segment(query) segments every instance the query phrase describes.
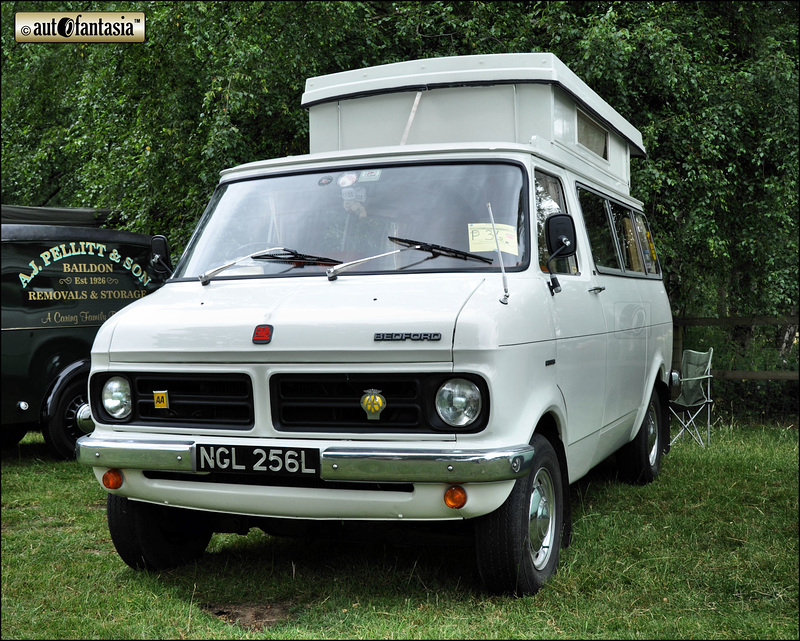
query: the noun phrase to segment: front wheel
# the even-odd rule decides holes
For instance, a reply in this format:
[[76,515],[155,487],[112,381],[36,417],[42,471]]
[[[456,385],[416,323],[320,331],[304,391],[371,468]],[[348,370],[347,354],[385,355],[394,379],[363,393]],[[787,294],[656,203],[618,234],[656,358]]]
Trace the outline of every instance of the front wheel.
[[509,497],[498,510],[477,520],[475,526],[476,551],[479,571],[486,588],[493,593],[515,593],[519,595],[534,595],[556,571],[560,552],[564,513],[564,494],[561,472],[556,452],[545,436],[535,434],[531,443],[534,449],[534,458],[531,474],[517,480]]
[[107,500],[107,519],[112,540],[119,555],[126,564],[135,569],[163,570],[187,564],[199,559],[206,549],[213,533],[207,518],[202,512],[135,501],[122,496],[109,494]]
[[658,394],[654,388],[649,400],[643,421],[637,434],[632,441],[621,448],[617,453],[618,467],[621,478],[627,482],[639,484],[646,484],[651,482],[658,476],[663,452],[663,439],[661,406]]

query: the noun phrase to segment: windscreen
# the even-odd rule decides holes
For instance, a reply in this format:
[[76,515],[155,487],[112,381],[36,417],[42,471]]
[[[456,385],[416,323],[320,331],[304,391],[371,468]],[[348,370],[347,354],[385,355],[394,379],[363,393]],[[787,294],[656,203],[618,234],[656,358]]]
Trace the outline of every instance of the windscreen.
[[[521,269],[528,261],[525,181],[523,169],[516,164],[490,163],[432,164],[359,167],[265,177],[224,184],[217,189],[176,271],[175,278],[196,278],[236,260],[215,278],[319,275],[332,265],[370,258],[347,270],[347,274],[422,271],[499,271],[498,242],[505,270]],[[445,253],[415,248],[415,242],[456,250]]]

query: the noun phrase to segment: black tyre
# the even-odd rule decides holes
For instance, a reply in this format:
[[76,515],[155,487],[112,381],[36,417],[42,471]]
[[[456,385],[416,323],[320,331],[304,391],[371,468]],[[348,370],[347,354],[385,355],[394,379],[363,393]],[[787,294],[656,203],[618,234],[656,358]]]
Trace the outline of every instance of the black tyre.
[[654,388],[651,395],[643,421],[635,438],[619,450],[616,457],[620,478],[630,483],[641,484],[646,484],[651,482],[658,476],[663,452],[663,437],[661,409],[659,396]]
[[88,380],[85,376],[81,376],[66,387],[59,400],[53,418],[41,428],[45,442],[56,457],[63,459],[75,459],[76,440],[85,433],[78,425],[77,417],[79,408],[88,402]]
[[135,569],[163,570],[187,564],[199,559],[206,550],[212,534],[207,516],[201,512],[134,501],[118,495],[109,494],[107,500],[107,519],[112,540],[119,555],[126,564]]
[[561,472],[556,452],[544,436],[536,434],[531,441],[534,451],[533,469],[529,475],[517,480],[510,496],[498,510],[477,520],[475,527],[476,551],[479,571],[486,589],[494,593],[514,593],[518,595],[534,595],[556,571],[560,552],[564,513],[564,495]]

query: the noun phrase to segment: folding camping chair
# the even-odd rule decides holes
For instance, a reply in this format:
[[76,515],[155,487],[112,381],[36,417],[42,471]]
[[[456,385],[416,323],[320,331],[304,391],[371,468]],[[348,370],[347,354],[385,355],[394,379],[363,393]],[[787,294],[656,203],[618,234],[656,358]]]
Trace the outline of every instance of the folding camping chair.
[[[706,352],[699,352],[691,350],[685,350],[682,357],[680,382],[681,390],[678,397],[669,403],[670,411],[680,423],[681,429],[669,445],[673,443],[686,431],[703,447],[710,443],[710,415],[713,402],[710,394],[711,376],[711,364],[713,352],[713,347]],[[707,431],[706,442],[703,442],[700,431],[702,419],[696,420],[704,409],[706,410],[706,427]]]

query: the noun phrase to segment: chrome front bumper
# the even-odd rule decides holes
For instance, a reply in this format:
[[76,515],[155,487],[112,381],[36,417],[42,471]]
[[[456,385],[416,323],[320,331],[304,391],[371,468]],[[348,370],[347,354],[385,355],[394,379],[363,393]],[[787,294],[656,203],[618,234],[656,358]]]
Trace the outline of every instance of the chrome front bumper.
[[[532,467],[534,450],[529,444],[507,448],[471,450],[455,449],[424,449],[329,447],[321,451],[321,479],[331,481],[414,482],[456,483],[504,481],[526,476]],[[93,467],[191,472],[196,471],[196,442],[192,440],[145,440],[120,438],[106,438],[89,435],[78,439],[76,449],[78,463]]]

